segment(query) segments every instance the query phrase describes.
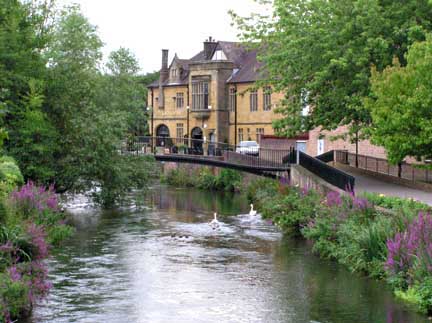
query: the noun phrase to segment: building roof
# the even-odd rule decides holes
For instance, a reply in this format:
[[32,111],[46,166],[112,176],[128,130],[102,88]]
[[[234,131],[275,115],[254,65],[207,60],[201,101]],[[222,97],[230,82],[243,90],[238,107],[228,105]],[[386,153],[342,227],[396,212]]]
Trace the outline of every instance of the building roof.
[[[263,64],[257,61],[257,50],[248,49],[244,44],[238,42],[218,41],[212,55],[218,50],[222,50],[228,60],[234,63],[235,67],[233,74],[227,81],[227,83],[247,83],[254,82],[263,78],[262,68]],[[180,81],[175,83],[169,83],[169,81],[164,82],[163,86],[169,86],[188,85],[189,79],[190,63],[205,63],[206,61],[210,62],[212,60],[206,60],[204,50],[189,59],[179,59],[176,54],[171,64],[172,65],[174,61],[182,67],[182,71],[180,77]],[[159,87],[159,80],[157,80],[148,86],[150,88],[154,88]]]

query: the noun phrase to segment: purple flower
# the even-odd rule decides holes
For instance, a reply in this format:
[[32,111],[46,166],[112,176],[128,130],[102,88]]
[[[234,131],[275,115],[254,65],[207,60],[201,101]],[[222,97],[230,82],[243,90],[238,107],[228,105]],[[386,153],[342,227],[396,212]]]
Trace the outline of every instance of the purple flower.
[[430,214],[419,213],[418,217],[410,224],[404,232],[397,233],[394,238],[387,241],[387,246],[388,254],[385,266],[387,271],[391,274],[396,274],[403,272],[408,274],[418,269],[431,273],[432,273],[432,218]]
[[339,192],[330,191],[327,195],[326,199],[327,205],[327,206],[332,207],[334,206],[339,207],[342,205],[342,200],[341,196]]
[[47,257],[48,255],[48,250],[49,248],[47,243],[45,239],[46,239],[46,234],[42,226],[38,226],[32,223],[28,226],[27,231],[31,239],[31,242],[36,249],[36,252],[35,259],[42,259]]
[[15,264],[11,267],[7,269],[9,270],[7,270],[10,276],[11,280],[15,282],[20,280],[22,276],[20,272],[18,270]]

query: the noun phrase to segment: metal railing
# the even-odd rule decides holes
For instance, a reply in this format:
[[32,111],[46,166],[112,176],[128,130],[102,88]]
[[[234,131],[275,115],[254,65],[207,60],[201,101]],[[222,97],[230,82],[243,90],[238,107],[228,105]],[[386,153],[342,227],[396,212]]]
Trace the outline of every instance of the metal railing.
[[334,152],[332,151],[319,156],[315,157],[310,156],[300,151],[294,150],[289,153],[285,158],[285,162],[296,163],[324,180],[329,183],[341,189],[346,191],[350,191],[354,190],[355,182],[355,178],[352,176],[338,169],[327,164],[327,162],[333,161],[334,157]]
[[[405,162],[398,165],[391,165],[388,160],[364,155],[357,155],[358,163],[358,168],[377,173],[409,180],[421,182],[432,183],[432,171],[426,168],[422,168],[421,165],[410,164]],[[335,161],[342,164],[348,165],[352,167],[356,167],[356,154],[345,151],[335,151]]]
[[216,159],[224,162],[251,167],[273,169],[271,168],[279,169],[288,168],[290,164],[283,160],[293,150],[281,149],[271,149],[235,146],[227,143],[211,142],[205,140],[188,138],[156,137],[134,137],[124,141],[121,148],[121,152],[125,154],[143,154],[166,155],[175,155],[185,157],[205,159]]

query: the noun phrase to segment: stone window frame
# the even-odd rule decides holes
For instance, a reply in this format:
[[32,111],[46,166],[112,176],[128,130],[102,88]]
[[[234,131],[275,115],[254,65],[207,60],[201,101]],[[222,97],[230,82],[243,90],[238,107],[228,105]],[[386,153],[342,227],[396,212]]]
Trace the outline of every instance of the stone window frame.
[[271,111],[272,107],[272,103],[271,94],[272,96],[271,88],[269,87],[264,87],[263,90],[263,111]]
[[238,131],[238,141],[239,143],[243,141],[244,141],[244,135],[243,128],[239,128]]
[[228,99],[229,111],[231,112],[235,112],[236,104],[236,100],[237,92],[235,88],[236,87],[230,87],[229,90],[229,101]]
[[258,91],[256,90],[251,90],[250,93],[250,97],[249,95],[250,101],[250,112],[257,112],[258,110]]
[[192,80],[192,110],[198,111],[207,110],[210,104],[210,77],[197,77]]
[[184,124],[182,123],[177,123],[176,126],[176,140],[177,144],[181,144],[183,143],[184,131]]
[[264,128],[256,128],[256,142],[259,143],[260,143],[261,138],[264,134],[265,132]]
[[177,92],[176,95],[176,108],[178,108],[179,109],[184,107],[184,93],[182,92]]

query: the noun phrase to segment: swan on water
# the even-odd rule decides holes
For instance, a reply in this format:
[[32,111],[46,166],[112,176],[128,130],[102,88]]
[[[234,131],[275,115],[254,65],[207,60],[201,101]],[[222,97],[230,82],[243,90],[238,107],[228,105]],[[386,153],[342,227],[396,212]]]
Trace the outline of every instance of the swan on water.
[[250,210],[249,215],[254,216],[258,215],[257,214],[257,212],[258,211],[254,210],[254,208],[253,204],[250,204],[251,209]]
[[220,223],[217,219],[217,213],[214,213],[214,218],[213,220],[209,222],[210,227],[214,230],[218,228],[219,228],[220,224]]

